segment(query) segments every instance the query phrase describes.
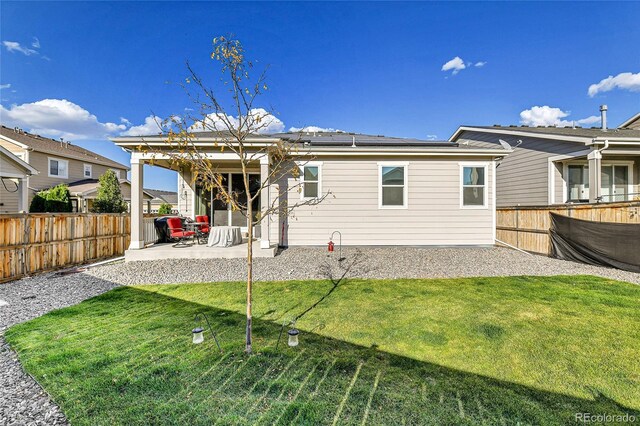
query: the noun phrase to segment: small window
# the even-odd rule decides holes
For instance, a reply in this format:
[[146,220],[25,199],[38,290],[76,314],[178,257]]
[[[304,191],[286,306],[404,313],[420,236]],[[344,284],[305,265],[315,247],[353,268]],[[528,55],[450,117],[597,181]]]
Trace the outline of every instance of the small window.
[[115,169],[111,169],[115,174],[118,179],[120,179],[120,171]]
[[84,164],[84,177],[87,178],[91,178],[92,176],[92,165],[88,164]]
[[407,208],[407,165],[391,165],[379,164],[380,186],[380,207],[385,208]]
[[307,164],[302,167],[302,199],[309,199],[318,198],[321,192],[320,183],[320,164]]
[[469,208],[483,208],[487,206],[487,183],[486,185],[487,166],[484,165],[480,166],[462,166],[462,206]]
[[68,161],[60,159],[52,158],[48,158],[49,166],[49,177],[68,178]]

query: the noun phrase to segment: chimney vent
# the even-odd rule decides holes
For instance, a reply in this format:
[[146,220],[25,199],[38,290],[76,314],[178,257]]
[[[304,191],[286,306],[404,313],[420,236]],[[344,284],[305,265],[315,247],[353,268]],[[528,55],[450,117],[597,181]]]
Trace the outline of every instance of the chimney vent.
[[607,112],[608,108],[607,105],[602,105],[600,106],[601,120],[601,127],[603,131],[606,131],[607,129]]

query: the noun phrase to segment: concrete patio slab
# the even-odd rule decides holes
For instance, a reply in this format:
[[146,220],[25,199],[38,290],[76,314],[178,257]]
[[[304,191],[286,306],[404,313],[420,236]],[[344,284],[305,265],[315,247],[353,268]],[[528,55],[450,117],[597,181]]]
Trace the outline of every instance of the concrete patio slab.
[[[125,251],[125,261],[145,261],[171,259],[223,259],[246,258],[247,250],[247,242],[230,247],[209,247],[203,244],[195,244],[185,247],[173,247],[173,244],[157,244],[141,249],[130,249]],[[273,245],[268,249],[260,249],[260,241],[255,241],[253,247],[253,254],[254,258],[270,258],[274,257],[277,251],[277,246]]]

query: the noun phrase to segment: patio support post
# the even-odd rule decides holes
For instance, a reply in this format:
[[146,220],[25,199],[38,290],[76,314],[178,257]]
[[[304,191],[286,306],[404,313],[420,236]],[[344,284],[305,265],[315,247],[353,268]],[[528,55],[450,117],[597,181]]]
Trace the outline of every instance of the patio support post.
[[[268,249],[270,246],[270,218],[265,216],[262,220],[261,225],[260,248],[263,249]],[[270,186],[268,183],[263,189],[260,198],[261,210],[263,215],[267,211],[270,205]],[[268,179],[269,173],[269,158],[267,154],[266,156],[260,158],[260,181],[263,182]]]
[[602,155],[600,151],[596,149],[589,153],[587,157],[588,161],[589,181],[589,203],[595,203],[601,201],[601,167]]
[[137,158],[131,158],[131,205],[130,209],[131,213],[131,222],[130,226],[131,230],[131,237],[129,249],[143,249],[145,245],[144,238],[143,215],[143,171],[144,161]]
[[28,178],[19,178],[18,189],[19,198],[18,203],[18,212],[28,212],[29,208],[28,201]]

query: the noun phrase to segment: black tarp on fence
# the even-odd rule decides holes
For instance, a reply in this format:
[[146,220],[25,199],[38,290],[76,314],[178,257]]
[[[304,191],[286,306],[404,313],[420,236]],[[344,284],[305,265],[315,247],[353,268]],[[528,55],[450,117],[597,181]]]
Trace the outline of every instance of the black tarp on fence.
[[576,219],[550,212],[551,220],[550,238],[552,247],[551,256],[556,258],[596,265],[608,266],[634,272],[640,272],[640,224],[597,222]]

